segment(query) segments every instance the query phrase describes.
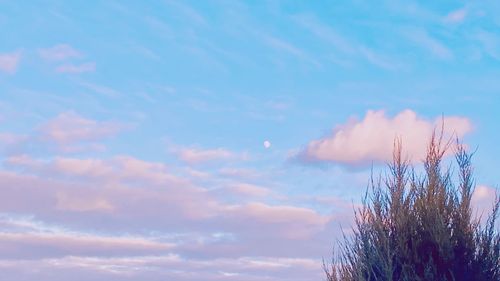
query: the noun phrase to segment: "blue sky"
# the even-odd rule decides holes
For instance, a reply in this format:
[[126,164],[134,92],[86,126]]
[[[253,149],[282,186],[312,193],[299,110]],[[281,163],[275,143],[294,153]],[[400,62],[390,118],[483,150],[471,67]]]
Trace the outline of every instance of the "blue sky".
[[0,93],[0,246],[6,250],[0,254],[1,280],[94,280],[200,280],[292,280],[322,279],[321,257],[327,257],[342,225],[348,225],[369,178],[371,167],[378,173],[389,159],[394,137],[401,137],[409,155],[417,167],[432,129],[445,120],[445,134],[458,136],[471,148],[476,148],[475,161],[478,188],[474,198],[475,209],[485,209],[500,180],[497,170],[500,149],[497,144],[500,101],[500,4],[495,1],[353,1],[35,1],[31,3],[0,1]]

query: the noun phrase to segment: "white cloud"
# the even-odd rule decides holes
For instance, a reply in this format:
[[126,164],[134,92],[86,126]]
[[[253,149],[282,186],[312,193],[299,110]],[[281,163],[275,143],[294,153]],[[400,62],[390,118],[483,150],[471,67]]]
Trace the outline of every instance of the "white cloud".
[[472,130],[471,122],[467,118],[452,116],[436,119],[432,121],[419,117],[412,110],[405,110],[393,117],[387,117],[384,111],[373,111],[369,110],[363,120],[353,120],[336,128],[332,134],[318,140],[312,140],[299,155],[300,159],[306,161],[333,162],[351,165],[359,165],[368,164],[372,161],[381,162],[391,160],[395,138],[401,138],[404,151],[413,161],[419,161],[424,158],[428,142],[434,130],[439,129],[442,121],[444,122],[444,137],[448,138],[454,135],[460,138]]

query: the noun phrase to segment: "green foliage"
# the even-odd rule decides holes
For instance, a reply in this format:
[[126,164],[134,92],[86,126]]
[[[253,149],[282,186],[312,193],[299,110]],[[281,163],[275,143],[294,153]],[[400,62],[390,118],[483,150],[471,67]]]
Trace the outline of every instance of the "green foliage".
[[485,224],[481,224],[479,218],[472,217],[471,200],[475,185],[472,173],[471,156],[460,143],[456,145],[456,161],[458,180],[453,182],[451,168],[443,169],[442,164],[443,155],[450,145],[442,145],[442,138],[433,136],[429,145],[424,165],[425,172],[418,176],[408,161],[402,158],[401,142],[396,142],[393,159],[388,172],[383,179],[372,180],[363,201],[363,206],[357,211],[353,234],[349,236],[345,235],[331,264],[324,266],[328,281],[394,281],[398,280],[405,281],[466,281],[500,281],[500,234],[495,225],[499,211],[500,199],[497,195],[492,211]]

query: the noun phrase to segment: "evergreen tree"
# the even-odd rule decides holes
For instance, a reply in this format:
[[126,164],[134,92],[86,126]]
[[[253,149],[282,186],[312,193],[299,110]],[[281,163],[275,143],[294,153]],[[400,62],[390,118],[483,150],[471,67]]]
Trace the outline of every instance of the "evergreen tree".
[[500,236],[496,222],[499,212],[500,200],[497,194],[492,210],[484,224],[480,224],[480,219],[472,214],[471,200],[475,185],[471,163],[471,156],[461,144],[457,142],[455,158],[458,179],[453,181],[451,168],[443,169],[442,162],[445,152],[451,145],[442,143],[442,138],[433,135],[429,144],[425,161],[423,174],[417,174],[408,161],[402,157],[401,142],[396,142],[392,161],[385,176],[371,182],[363,201],[363,206],[355,212],[356,217],[352,236],[345,235],[331,264],[324,266],[328,281],[463,281],[500,281]]

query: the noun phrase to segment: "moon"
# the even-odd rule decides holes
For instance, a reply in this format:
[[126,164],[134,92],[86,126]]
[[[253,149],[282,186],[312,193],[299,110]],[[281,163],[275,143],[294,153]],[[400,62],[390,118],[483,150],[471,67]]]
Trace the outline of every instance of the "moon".
[[271,142],[267,140],[266,139],[263,143],[264,147],[267,149],[271,147]]

